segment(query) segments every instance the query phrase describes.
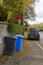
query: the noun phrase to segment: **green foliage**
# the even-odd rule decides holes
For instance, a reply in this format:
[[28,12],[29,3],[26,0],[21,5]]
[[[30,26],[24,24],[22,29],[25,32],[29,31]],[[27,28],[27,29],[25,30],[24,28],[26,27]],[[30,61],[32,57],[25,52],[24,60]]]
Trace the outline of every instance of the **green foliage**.
[[10,34],[22,34],[23,29],[21,25],[17,24],[15,24],[9,23],[7,29]]
[[7,20],[7,16],[8,16],[7,12],[0,4],[0,21],[6,21]]
[[[4,4],[6,9],[9,11],[10,10],[11,11],[15,10],[13,11],[16,12],[17,15],[22,15],[23,17],[23,11],[25,6],[25,10],[24,13],[26,10],[26,14],[29,19],[34,19],[35,18],[34,5],[36,0],[27,0],[29,1],[25,0],[3,0],[3,4]],[[33,6],[33,7],[32,8],[32,6]]]
[[40,31],[43,31],[43,28],[39,28]]
[[40,29],[40,31],[43,31],[43,29]]

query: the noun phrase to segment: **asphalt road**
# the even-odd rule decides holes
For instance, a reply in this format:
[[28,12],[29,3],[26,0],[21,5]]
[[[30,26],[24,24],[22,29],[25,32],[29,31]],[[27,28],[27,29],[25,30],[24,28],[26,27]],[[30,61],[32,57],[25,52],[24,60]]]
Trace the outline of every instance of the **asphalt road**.
[[14,55],[12,60],[5,61],[4,63],[0,62],[0,65],[43,65],[43,33],[40,33],[40,40],[39,41],[33,40],[28,40],[27,47],[30,42],[30,45],[31,43],[30,48],[27,49],[25,53],[24,51],[22,55],[20,53],[20,56],[17,56],[15,53],[15,57]]

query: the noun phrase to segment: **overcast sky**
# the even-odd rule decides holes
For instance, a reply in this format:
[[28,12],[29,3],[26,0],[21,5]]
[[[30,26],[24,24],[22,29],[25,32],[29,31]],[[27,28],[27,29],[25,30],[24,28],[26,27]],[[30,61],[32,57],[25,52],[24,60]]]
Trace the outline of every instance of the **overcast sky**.
[[36,23],[36,25],[38,21],[38,23],[42,23],[43,21],[43,0],[38,0],[40,1],[35,3],[35,8],[36,18],[36,22],[32,21],[34,22],[30,21],[29,23]]

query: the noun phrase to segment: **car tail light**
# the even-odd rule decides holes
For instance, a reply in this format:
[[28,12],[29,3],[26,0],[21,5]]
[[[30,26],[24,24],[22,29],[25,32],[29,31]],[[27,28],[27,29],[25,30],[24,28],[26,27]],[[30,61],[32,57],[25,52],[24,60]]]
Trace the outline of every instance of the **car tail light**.
[[40,32],[37,33],[40,34]]

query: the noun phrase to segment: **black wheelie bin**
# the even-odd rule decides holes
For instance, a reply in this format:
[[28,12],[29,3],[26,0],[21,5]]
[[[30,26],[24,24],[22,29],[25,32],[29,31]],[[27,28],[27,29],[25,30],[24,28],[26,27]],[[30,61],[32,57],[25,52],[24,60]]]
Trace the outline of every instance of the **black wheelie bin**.
[[9,56],[14,54],[15,48],[15,42],[17,38],[15,37],[16,38],[11,37],[7,36],[9,37],[4,37],[4,53],[2,54],[6,55],[10,55]]

